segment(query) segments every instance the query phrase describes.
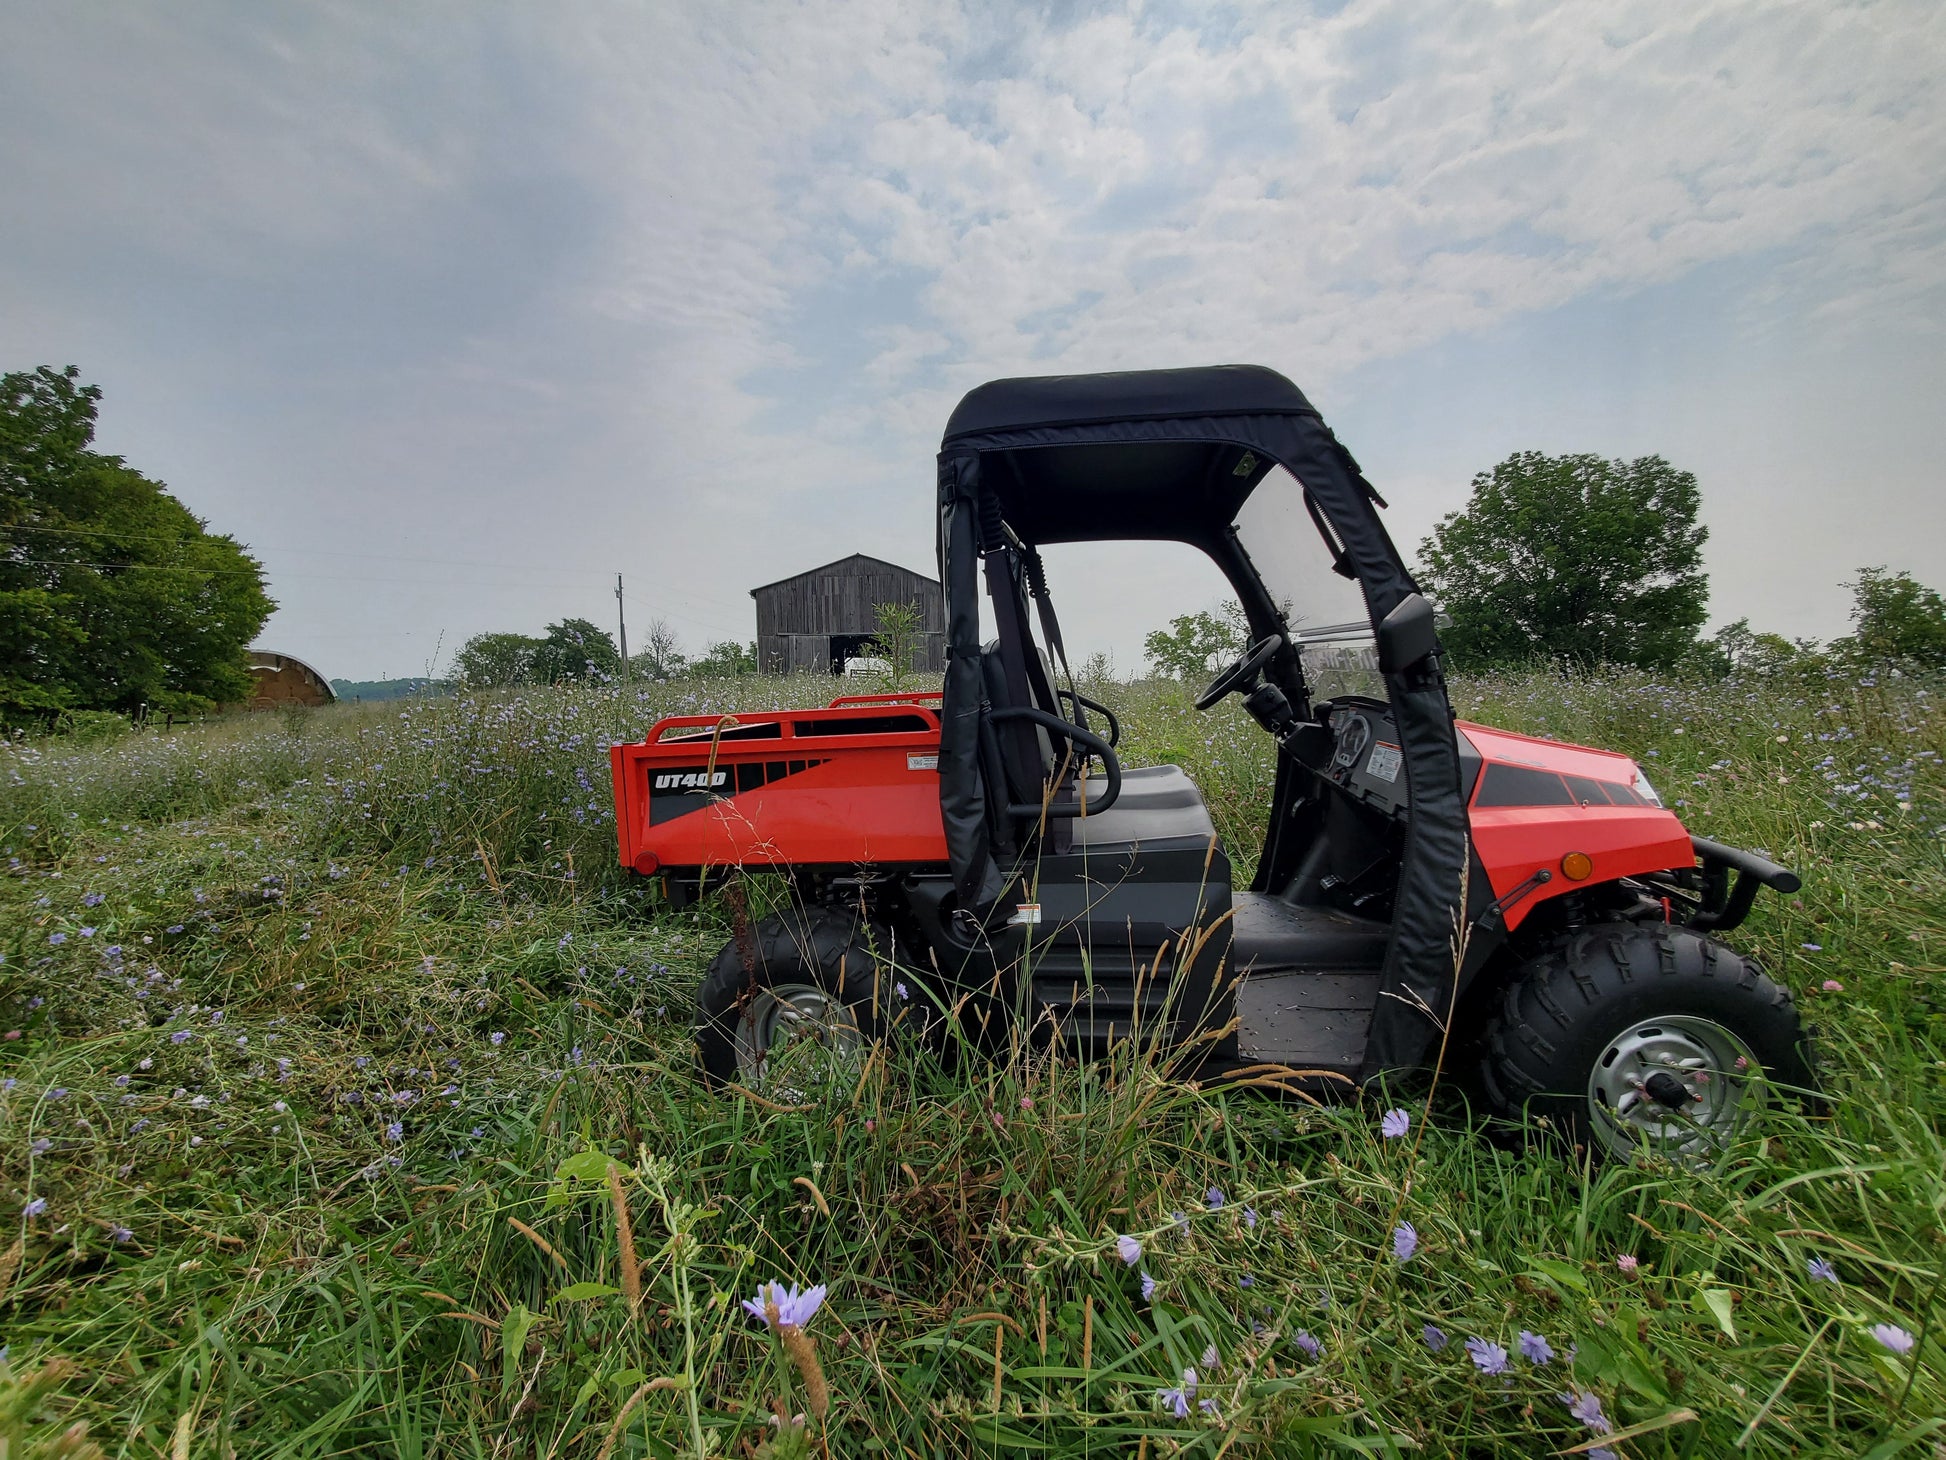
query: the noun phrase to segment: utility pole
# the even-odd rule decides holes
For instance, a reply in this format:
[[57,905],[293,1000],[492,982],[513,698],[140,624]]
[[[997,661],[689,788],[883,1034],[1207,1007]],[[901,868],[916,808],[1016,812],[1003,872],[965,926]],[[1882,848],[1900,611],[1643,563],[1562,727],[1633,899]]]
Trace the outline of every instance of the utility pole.
[[622,574],[618,572],[616,576],[615,596],[617,600],[619,640],[624,682],[628,683],[630,679],[629,655],[627,647]]

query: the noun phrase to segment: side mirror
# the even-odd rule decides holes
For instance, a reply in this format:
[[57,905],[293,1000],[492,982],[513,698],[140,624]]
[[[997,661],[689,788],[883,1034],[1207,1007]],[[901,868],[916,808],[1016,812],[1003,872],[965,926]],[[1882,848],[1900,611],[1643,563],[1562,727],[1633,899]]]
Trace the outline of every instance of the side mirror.
[[1380,623],[1375,634],[1379,669],[1386,674],[1400,673],[1420,664],[1438,648],[1436,615],[1432,606],[1421,594],[1415,592],[1406,596]]

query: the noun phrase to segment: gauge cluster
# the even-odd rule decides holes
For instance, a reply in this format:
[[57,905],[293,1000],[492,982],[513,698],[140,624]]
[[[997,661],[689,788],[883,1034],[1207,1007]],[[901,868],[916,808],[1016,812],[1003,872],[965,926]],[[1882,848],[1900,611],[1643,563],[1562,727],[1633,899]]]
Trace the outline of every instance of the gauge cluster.
[[1333,739],[1333,753],[1325,776],[1344,792],[1396,819],[1405,817],[1409,799],[1400,741],[1389,706],[1381,701],[1359,697],[1348,697],[1332,701],[1327,720]]

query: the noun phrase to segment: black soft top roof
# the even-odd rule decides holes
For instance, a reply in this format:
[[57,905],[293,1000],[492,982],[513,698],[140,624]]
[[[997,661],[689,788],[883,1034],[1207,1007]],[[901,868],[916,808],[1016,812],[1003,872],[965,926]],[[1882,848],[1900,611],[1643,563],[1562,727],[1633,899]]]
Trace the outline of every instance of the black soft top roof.
[[1255,364],[1214,366],[1070,376],[1022,377],[996,380],[975,388],[964,397],[947,422],[943,440],[950,445],[956,438],[1029,428],[1178,417],[1284,414],[1318,415],[1299,389],[1279,372]]
[[996,380],[967,393],[949,420],[941,450],[975,450],[990,459],[985,483],[1010,527],[1030,544],[1111,539],[1172,539],[1207,544],[1227,530],[1249,495],[1276,462],[1266,444],[1299,423],[1321,428],[1319,415],[1293,383],[1274,370],[1252,364]]

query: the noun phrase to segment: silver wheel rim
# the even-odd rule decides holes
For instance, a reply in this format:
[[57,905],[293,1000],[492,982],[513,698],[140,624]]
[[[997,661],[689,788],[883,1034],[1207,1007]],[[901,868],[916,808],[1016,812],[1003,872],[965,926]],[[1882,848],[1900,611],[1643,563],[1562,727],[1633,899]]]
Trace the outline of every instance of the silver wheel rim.
[[1742,1039],[1714,1020],[1688,1015],[1671,1015],[1637,1021],[1607,1042],[1590,1071],[1587,1092],[1591,1124],[1597,1137],[1612,1151],[1628,1156],[1649,1152],[1689,1161],[1709,1158],[1730,1142],[1748,1119],[1755,1100],[1757,1061]]
[[756,990],[737,1022],[736,1057],[740,1080],[753,1087],[768,1084],[787,1094],[801,1094],[802,1090],[783,1090],[779,1082],[806,1080],[832,1065],[852,1063],[865,1042],[855,1020],[843,1004],[812,984],[786,984]]

